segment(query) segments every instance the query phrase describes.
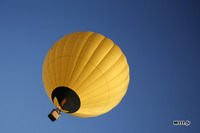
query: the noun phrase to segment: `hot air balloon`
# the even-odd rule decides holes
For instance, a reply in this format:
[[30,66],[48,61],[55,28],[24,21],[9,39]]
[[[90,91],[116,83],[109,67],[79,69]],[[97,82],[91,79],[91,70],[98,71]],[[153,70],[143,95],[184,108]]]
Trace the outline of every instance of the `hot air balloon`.
[[76,32],[65,36],[56,42],[53,46],[48,52],[45,59],[43,66],[43,71],[42,76],[45,90],[49,98],[57,108],[52,111],[48,116],[54,122],[61,114],[63,112],[73,116],[82,117],[95,117],[108,112],[118,105],[124,96],[126,94],[129,82],[129,68],[126,57],[118,46],[111,40],[100,34],[92,32],[86,31],[88,32]]

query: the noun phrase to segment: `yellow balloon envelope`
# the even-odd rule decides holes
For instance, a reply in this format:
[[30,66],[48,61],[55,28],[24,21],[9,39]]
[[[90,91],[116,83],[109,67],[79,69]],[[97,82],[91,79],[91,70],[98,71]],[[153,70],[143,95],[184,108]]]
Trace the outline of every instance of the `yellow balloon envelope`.
[[121,101],[127,90],[129,82],[129,67],[125,56],[119,47],[113,43],[113,41],[103,36],[103,35],[91,32],[76,32],[65,36],[56,42],[47,54],[43,66],[43,74],[42,74],[44,86],[47,94],[50,99],[59,110],[68,114],[79,117],[94,117],[105,113],[109,111],[115,107]]

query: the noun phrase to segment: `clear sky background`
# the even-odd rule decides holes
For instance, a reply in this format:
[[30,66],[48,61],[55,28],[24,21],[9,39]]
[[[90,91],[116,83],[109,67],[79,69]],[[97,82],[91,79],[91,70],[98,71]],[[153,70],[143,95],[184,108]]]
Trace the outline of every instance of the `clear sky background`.
[[[47,0],[31,1],[27,0],[21,1],[0,0],[0,103],[0,133],[53,133],[57,132],[84,133],[183,133],[198,133],[200,130],[200,26],[200,2],[197,0],[109,0],[76,0],[72,1],[64,0]],[[130,83],[127,93],[119,105],[108,113],[94,118],[79,118],[64,114],[54,123],[49,120],[47,116],[54,106],[49,99],[44,89],[42,78],[42,70],[43,62],[48,51],[56,41],[66,35],[77,31],[91,31],[102,34],[111,39],[119,46],[127,57],[130,68]],[[173,120],[188,120],[192,122],[190,126],[173,126]]]

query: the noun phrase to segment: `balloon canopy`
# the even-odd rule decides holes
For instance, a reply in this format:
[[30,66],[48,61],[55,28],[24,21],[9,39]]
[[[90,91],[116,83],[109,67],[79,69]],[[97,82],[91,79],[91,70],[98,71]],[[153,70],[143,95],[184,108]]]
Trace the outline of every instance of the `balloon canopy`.
[[129,81],[129,67],[125,56],[119,47],[111,40],[107,38],[100,34],[91,32],[76,32],[65,36],[56,42],[47,54],[43,66],[43,71],[42,75],[43,79],[44,87],[48,96],[55,106],[61,111],[68,114],[79,117],[94,117],[105,113],[109,111],[119,104],[122,99],[126,93],[128,87]]

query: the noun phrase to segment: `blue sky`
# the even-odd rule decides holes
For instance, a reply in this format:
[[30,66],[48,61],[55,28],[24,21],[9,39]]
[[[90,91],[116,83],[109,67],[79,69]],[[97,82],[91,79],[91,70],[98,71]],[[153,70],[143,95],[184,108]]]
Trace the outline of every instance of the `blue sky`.
[[[66,1],[62,0],[18,1],[0,0],[0,85],[1,95],[0,100],[1,110],[0,132],[14,132],[27,133],[44,132],[51,133],[55,132],[106,133],[170,133],[180,132],[183,133],[197,133],[200,129],[200,110],[199,106],[200,98],[200,24],[200,2],[197,0],[139,0],[135,1],[125,0],[103,0],[99,1],[91,0],[82,0]],[[42,70],[43,62],[48,51],[56,41],[66,35],[77,31],[91,31],[102,34],[111,39],[120,47],[126,56],[130,67],[130,83],[127,93],[120,104],[108,113],[94,118],[79,118],[64,114],[53,124],[46,115],[55,107],[48,98],[44,89],[42,79]],[[173,120],[189,120],[192,122],[190,126],[173,126]]]

